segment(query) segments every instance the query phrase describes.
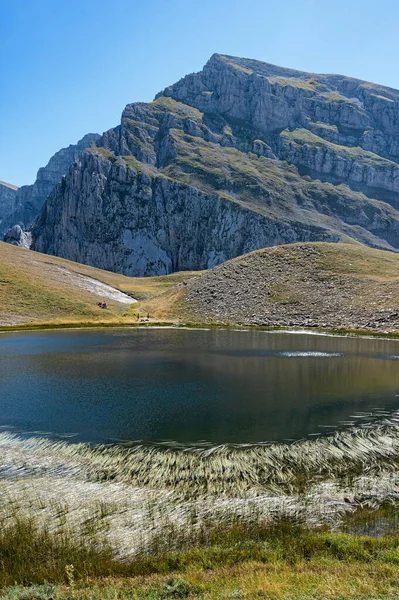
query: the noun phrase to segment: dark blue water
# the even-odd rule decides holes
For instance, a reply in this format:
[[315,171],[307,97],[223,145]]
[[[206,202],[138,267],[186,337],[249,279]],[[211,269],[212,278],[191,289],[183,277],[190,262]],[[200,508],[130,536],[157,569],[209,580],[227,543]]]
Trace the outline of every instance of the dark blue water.
[[215,443],[243,443],[298,438],[368,419],[372,412],[380,418],[399,407],[399,341],[345,338],[261,332],[126,329],[120,330],[71,331],[0,335],[0,427],[20,433],[38,432],[64,436],[73,435],[73,441],[107,442],[116,440],[177,441],[188,444],[203,440]]

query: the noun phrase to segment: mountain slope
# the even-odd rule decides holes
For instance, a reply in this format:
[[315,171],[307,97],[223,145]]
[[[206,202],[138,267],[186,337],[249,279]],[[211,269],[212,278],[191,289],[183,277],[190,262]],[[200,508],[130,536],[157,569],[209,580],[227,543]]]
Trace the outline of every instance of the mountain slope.
[[[182,280],[183,276],[176,274],[161,278],[132,279],[62,259],[41,254],[0,242],[0,326],[8,326],[35,323],[51,323],[55,325],[71,325],[85,323],[98,324],[102,323],[125,324],[136,321],[136,309],[129,315],[130,306],[136,307],[136,299],[143,301],[164,292]],[[99,308],[97,302],[107,302],[107,310]],[[185,273],[183,277],[187,279],[193,274]]]
[[119,126],[105,133],[92,149],[84,153],[50,195],[33,231],[35,249],[130,275],[157,275],[179,270],[209,268],[233,257],[261,247],[299,241],[335,241],[353,239],[374,247],[399,251],[399,91],[341,76],[308,74],[250,60],[214,55],[200,73],[189,75],[165,90],[151,103],[137,103],[126,106]]
[[[273,326],[277,325],[334,328],[367,329],[371,331],[399,331],[399,254],[368,248],[362,245],[334,243],[301,243],[262,249],[231,260],[207,272],[182,272],[160,277],[132,278],[13,246],[0,242],[0,326],[35,323],[60,325],[99,324],[103,323],[126,325],[137,322],[137,309],[144,316],[150,313],[152,322]],[[107,310],[100,309],[97,305],[98,301],[107,302]],[[141,305],[127,303],[136,298]]]
[[60,150],[51,158],[46,166],[39,169],[35,183],[32,185],[26,185],[16,189],[12,210],[7,212],[4,212],[0,203],[0,234],[3,234],[14,225],[20,225],[24,230],[29,228],[39,213],[44,201],[51,192],[58,181],[68,170],[72,164],[84,150],[91,146],[100,136],[97,134],[88,134],[75,144],[67,147]]
[[[399,255],[352,244],[339,244],[314,243],[281,246],[260,250],[229,261],[189,281],[181,290],[179,301],[179,311],[191,316],[193,320],[205,322],[271,326],[278,325],[329,328],[354,328],[393,331],[399,330]],[[155,311],[160,298],[150,302],[151,312]],[[167,305],[166,296],[162,300],[162,306]]]

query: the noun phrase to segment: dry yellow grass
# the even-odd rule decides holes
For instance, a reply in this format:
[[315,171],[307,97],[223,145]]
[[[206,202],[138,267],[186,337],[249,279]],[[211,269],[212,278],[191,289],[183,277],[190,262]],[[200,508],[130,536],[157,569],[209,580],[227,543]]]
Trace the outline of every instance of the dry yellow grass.
[[177,287],[175,287],[148,300],[143,303],[143,310],[158,320],[166,322],[171,321],[176,322],[182,320],[196,322],[197,318],[196,315],[191,313],[187,307],[182,303],[185,296],[185,289],[184,284]]
[[27,592],[18,596],[12,588],[1,597],[6,600],[18,600],[25,598],[64,600],[145,600],[143,599],[160,600],[168,598],[189,598],[199,600],[218,600],[222,598],[284,600],[397,600],[398,596],[399,566],[376,563],[341,562],[337,560],[323,562],[310,561],[292,565],[283,563],[269,564],[250,562],[241,565],[211,569],[206,568],[173,573],[166,575],[155,575],[144,577],[91,579],[85,584],[76,584],[72,586],[58,586],[42,596],[39,588],[31,588],[31,596]]
[[[7,326],[29,324],[61,324],[75,326],[85,324],[128,324],[136,321],[136,308],[104,297],[101,293],[91,292],[78,286],[74,274],[85,276],[106,284],[131,296],[141,302],[163,293],[184,279],[192,277],[196,273],[178,273],[162,277],[132,278],[77,263],[60,258],[37,253],[0,242],[0,325]],[[106,311],[100,309],[96,303],[105,299],[108,307]],[[146,313],[145,305],[140,311]]]
[[336,560],[324,562],[316,561],[303,562],[297,565],[248,563],[238,566],[224,568],[209,572],[200,571],[189,573],[184,579],[189,585],[205,590],[192,597],[214,600],[224,597],[254,599],[266,598],[270,600],[318,598],[326,600],[373,596],[383,597],[398,592],[399,569],[397,565],[353,563],[342,562]]

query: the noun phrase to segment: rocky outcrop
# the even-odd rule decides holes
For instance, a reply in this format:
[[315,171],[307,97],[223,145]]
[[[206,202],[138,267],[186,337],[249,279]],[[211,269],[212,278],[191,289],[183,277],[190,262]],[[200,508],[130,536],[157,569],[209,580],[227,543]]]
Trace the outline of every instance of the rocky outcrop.
[[1,219],[0,226],[0,233],[4,233],[15,224],[20,225],[22,229],[29,229],[39,213],[44,201],[51,192],[58,181],[68,170],[74,161],[79,157],[82,152],[93,144],[100,136],[97,134],[87,134],[76,144],[69,146],[58,151],[50,160],[46,166],[39,169],[35,183],[32,185],[21,186],[16,192],[13,201],[12,211],[3,212],[0,195],[0,214],[5,216]]
[[4,241],[13,245],[28,249],[30,248],[32,240],[32,236],[31,232],[23,231],[19,225],[14,225],[4,236]]
[[74,163],[49,196],[33,229],[33,249],[131,275],[162,274],[177,270],[209,268],[239,254],[266,246],[295,241],[352,239],[380,248],[399,251],[399,92],[346,77],[308,74],[250,60],[214,55],[200,73],[190,75],[163,91],[153,102],[130,104],[124,109],[120,125],[106,133]]
[[399,282],[397,275],[399,260],[395,257],[385,256],[383,252],[369,249],[359,245],[327,244],[299,244],[264,249],[225,263],[212,270],[191,279],[182,286],[183,298],[180,309],[183,314],[187,311],[198,322],[223,323],[233,325],[280,326],[301,327],[367,329],[385,331],[397,331],[399,327],[399,314],[395,300],[399,293]]
[[[220,114],[227,120],[242,119],[252,126],[273,149],[277,156],[299,167],[306,167],[316,174],[327,174],[346,182],[350,173],[354,171],[353,181],[361,185],[362,192],[377,196],[379,190],[385,190],[399,192],[399,91],[347,77],[310,74],[278,67],[257,61],[226,56],[214,55],[200,73],[190,75],[165,90],[162,94],[191,105],[202,111]],[[302,143],[294,148],[287,146],[287,133],[299,130]],[[335,149],[326,145],[324,158],[320,148],[327,140],[336,144]],[[347,165],[341,169],[335,163],[344,162],[342,155],[346,158]]]

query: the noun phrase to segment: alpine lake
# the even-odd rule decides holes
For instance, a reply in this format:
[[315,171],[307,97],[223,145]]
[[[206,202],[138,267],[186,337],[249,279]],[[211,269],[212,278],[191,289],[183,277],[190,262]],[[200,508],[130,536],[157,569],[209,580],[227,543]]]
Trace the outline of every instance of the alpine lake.
[[131,328],[8,333],[0,336],[0,378],[1,386],[0,429],[24,436],[36,435],[76,442],[129,444],[133,443],[193,445],[248,444],[290,441],[324,435],[336,430],[361,424],[366,427],[389,416],[395,420],[399,404],[399,340],[264,331],[204,330],[153,328]]

